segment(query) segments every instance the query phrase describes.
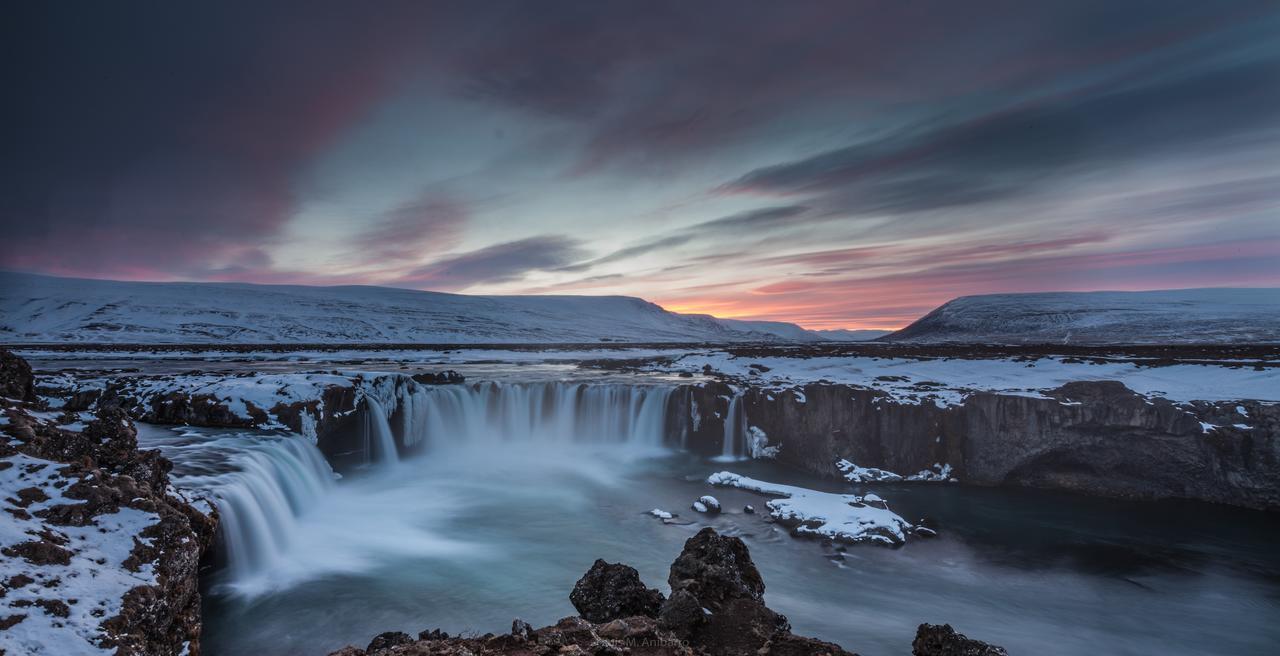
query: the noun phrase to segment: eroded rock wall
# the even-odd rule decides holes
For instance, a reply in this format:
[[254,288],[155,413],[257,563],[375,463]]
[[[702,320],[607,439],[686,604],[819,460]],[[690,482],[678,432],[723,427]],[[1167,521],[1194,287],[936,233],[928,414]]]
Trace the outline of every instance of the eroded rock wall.
[[[770,444],[780,445],[777,461],[820,475],[838,476],[836,464],[840,459],[908,475],[943,463],[953,466],[952,475],[969,484],[1023,486],[1138,499],[1185,498],[1280,511],[1280,404],[1247,401],[1182,405],[1136,394],[1115,381],[1072,382],[1041,397],[977,392],[967,396],[962,404],[942,407],[931,402],[903,403],[880,391],[846,385],[815,383],[789,390],[750,388],[741,391],[747,423],[766,433]],[[702,417],[700,430],[692,432],[692,450],[718,454],[722,444],[725,397],[732,394],[722,383],[693,388],[690,402]]]

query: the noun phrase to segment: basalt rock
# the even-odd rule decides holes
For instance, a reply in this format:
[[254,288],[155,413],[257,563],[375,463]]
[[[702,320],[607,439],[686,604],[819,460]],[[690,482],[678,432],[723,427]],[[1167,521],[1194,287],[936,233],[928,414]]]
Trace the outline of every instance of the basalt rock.
[[647,588],[640,579],[638,573],[634,568],[621,564],[612,564],[598,558],[592,566],[577,583],[570,595],[570,601],[585,620],[598,623],[638,615],[656,617],[665,598],[659,591]]
[[[986,392],[970,392],[960,404],[942,407],[928,400],[916,403],[896,399],[882,390],[830,383],[813,383],[791,390],[747,388],[741,402],[747,424],[762,431],[779,450],[777,461],[815,474],[838,477],[836,463],[841,460],[906,475],[949,463],[953,476],[967,484],[1033,487],[1133,499],[1183,498],[1280,511],[1280,405],[1253,401],[1177,404],[1161,398],[1143,396],[1114,381],[1072,382],[1038,397]],[[701,453],[720,453],[724,421],[730,390],[719,382],[691,388],[689,412],[699,418],[698,430],[690,431],[690,449]]]
[[0,396],[24,402],[33,402],[37,400],[33,384],[33,376],[31,368],[25,360],[6,349],[0,349]]
[[688,540],[681,553],[671,566],[668,582],[673,593],[684,591],[690,593],[701,605],[714,613],[729,601],[737,599],[749,599],[757,602],[762,601],[765,588],[763,580],[753,562],[746,546],[740,538],[722,536],[708,526]]
[[1008,656],[1008,652],[1002,647],[994,646],[978,640],[971,639],[962,634],[957,633],[949,624],[939,625],[921,624],[912,645],[912,656]]
[[[0,428],[5,435],[0,453],[0,469],[13,468],[17,452],[45,463],[20,465],[29,468],[49,467],[48,463],[63,463],[44,490],[27,487],[0,495],[14,519],[35,525],[31,540],[6,547],[4,556],[22,560],[30,571],[19,580],[9,579],[6,586],[40,578],[49,593],[32,602],[58,618],[66,603],[89,603],[85,600],[58,599],[57,580],[69,574],[90,575],[74,570],[82,543],[67,540],[61,529],[71,526],[94,526],[99,516],[113,514],[128,508],[154,515],[152,522],[133,536],[133,547],[125,561],[98,565],[137,572],[150,571],[156,583],[136,586],[123,593],[119,615],[101,618],[99,626],[55,626],[55,630],[79,631],[83,634],[98,634],[96,645],[122,655],[198,653],[201,622],[198,574],[201,560],[214,538],[217,517],[205,514],[170,493],[168,474],[172,465],[155,451],[138,451],[135,427],[121,408],[104,406],[82,431],[72,431],[28,413],[23,406],[0,407],[10,421]],[[47,505],[58,494],[71,501]],[[114,539],[130,539],[126,532]]]

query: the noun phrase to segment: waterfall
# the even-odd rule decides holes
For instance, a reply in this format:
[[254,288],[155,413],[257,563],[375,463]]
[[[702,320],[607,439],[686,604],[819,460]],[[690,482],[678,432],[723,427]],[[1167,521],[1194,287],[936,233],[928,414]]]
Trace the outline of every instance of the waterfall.
[[[364,438],[365,452],[370,462],[374,462],[386,465],[398,462],[398,454],[396,445],[388,419],[388,414],[377,399],[372,396],[365,395],[366,410],[364,417]],[[412,414],[412,404],[405,408],[408,414]]]
[[241,448],[227,452],[233,471],[178,482],[183,487],[207,488],[219,512],[221,536],[224,544],[227,567],[233,579],[241,579],[271,569],[284,557],[291,543],[298,517],[317,503],[333,486],[333,473],[317,448],[305,440],[287,437],[260,441],[246,441]]
[[744,421],[741,394],[735,394],[730,401],[724,424],[724,431],[721,460],[735,460],[741,452],[738,445],[742,443]]
[[[583,444],[614,444],[628,448],[655,449],[668,443],[667,407],[674,389],[668,386],[643,386],[622,384],[534,383],[502,383],[491,382],[471,385],[447,385],[403,391],[399,405],[400,420],[406,444],[424,442],[432,449],[468,446],[497,446],[516,443],[548,445]],[[680,437],[672,431],[671,442]]]

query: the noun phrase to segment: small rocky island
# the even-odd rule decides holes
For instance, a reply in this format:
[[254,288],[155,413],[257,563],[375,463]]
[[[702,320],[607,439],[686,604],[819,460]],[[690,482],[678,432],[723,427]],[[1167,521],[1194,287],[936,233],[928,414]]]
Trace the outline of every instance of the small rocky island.
[[[416,639],[405,632],[386,632],[374,637],[366,648],[347,647],[329,656],[553,656],[857,656],[839,645],[791,633],[789,619],[767,607],[764,600],[765,584],[744,542],[737,537],[723,536],[708,526],[689,539],[669,570],[670,598],[644,584],[633,567],[597,560],[573,588],[569,598],[580,615],[562,619],[553,625],[535,629],[521,619],[514,619],[510,633],[468,637],[450,636],[439,630],[420,631]],[[911,647],[913,656],[1007,656],[1005,649],[968,638],[946,625],[921,624]]]

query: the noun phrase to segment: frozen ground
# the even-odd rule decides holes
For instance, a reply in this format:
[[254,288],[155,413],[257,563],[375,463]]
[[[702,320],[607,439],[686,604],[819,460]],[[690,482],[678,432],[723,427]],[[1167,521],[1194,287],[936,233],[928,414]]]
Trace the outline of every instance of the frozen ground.
[[[0,613],[0,624],[13,624],[0,632],[0,650],[10,654],[47,654],[51,656],[113,653],[98,644],[106,635],[100,623],[121,613],[123,595],[134,587],[157,584],[153,565],[145,562],[132,571],[124,565],[137,541],[150,542],[139,533],[159,519],[156,514],[123,507],[115,513],[94,516],[86,526],[57,526],[37,517],[40,511],[57,505],[82,503],[63,495],[63,489],[78,479],[63,478],[59,472],[66,465],[17,454],[0,460],[0,488],[4,493],[4,513],[0,522],[0,547],[5,555],[0,560],[0,580],[6,588]],[[14,550],[19,544],[42,540],[57,548],[27,558]]]
[[773,356],[755,357],[737,356],[722,350],[686,354],[668,362],[655,362],[648,369],[665,372],[702,372],[707,369],[742,381],[782,387],[818,381],[867,386],[884,390],[902,401],[933,401],[940,405],[959,404],[966,394],[976,390],[1036,396],[1072,381],[1115,380],[1144,395],[1163,397],[1175,402],[1241,400],[1280,401],[1280,368],[1205,364],[1177,364],[1165,366],[1147,366],[1125,361],[1089,362],[1063,357],[1044,357],[1026,361],[1010,358],[974,359],[946,358],[906,358],[861,356],[795,357]]

